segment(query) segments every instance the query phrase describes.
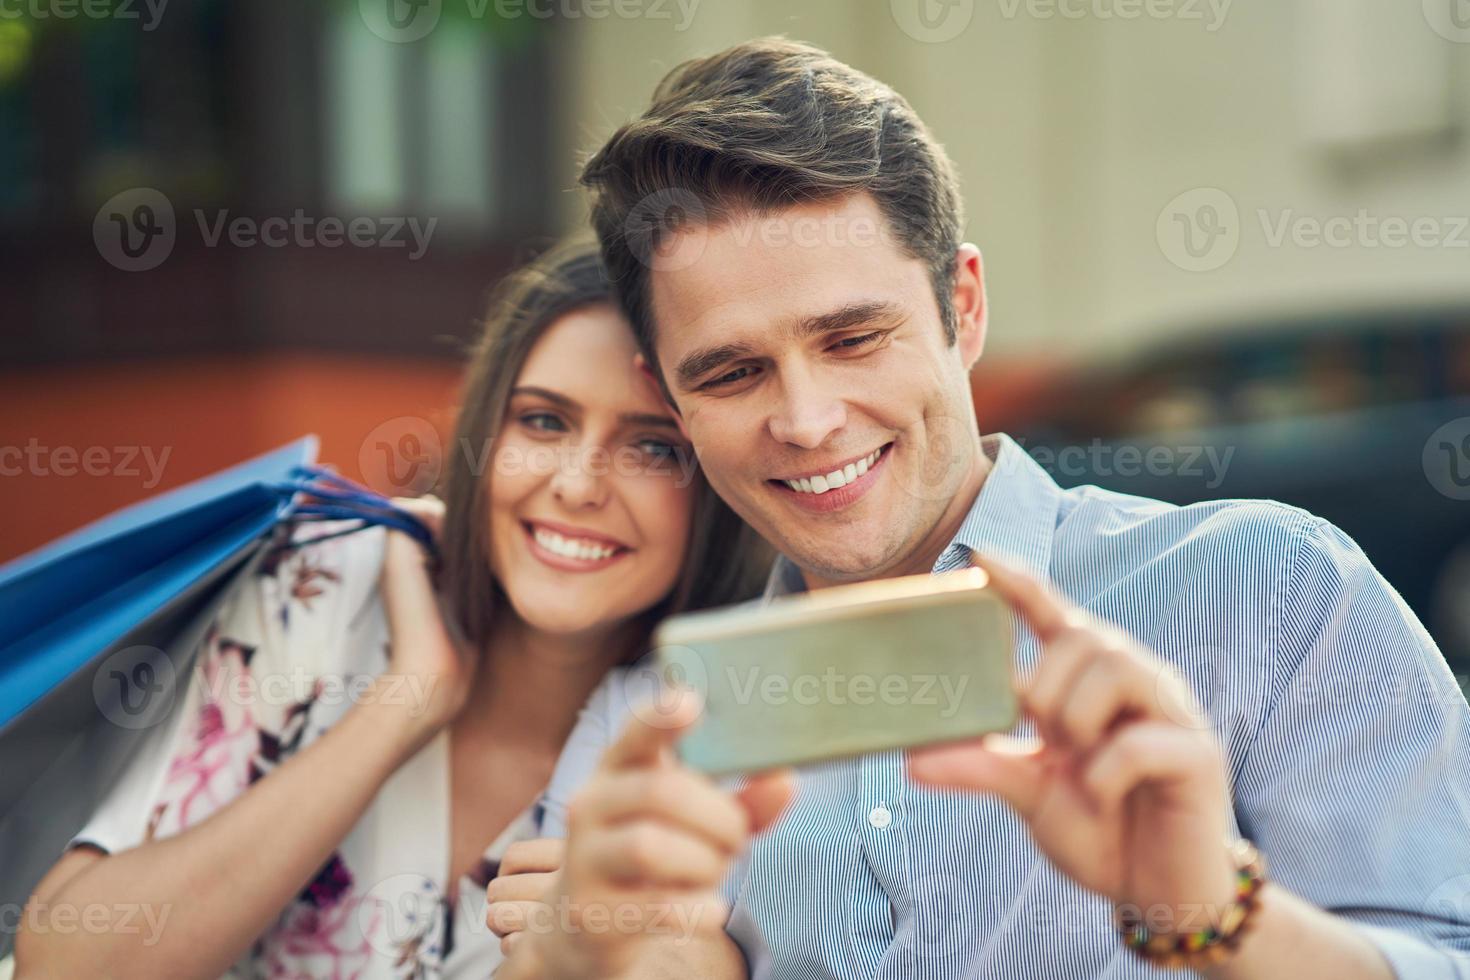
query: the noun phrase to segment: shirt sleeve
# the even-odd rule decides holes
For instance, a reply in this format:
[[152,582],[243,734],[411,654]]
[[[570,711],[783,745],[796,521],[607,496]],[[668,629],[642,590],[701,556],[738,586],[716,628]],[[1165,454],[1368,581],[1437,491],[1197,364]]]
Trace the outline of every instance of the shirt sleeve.
[[[179,832],[208,818],[314,739],[351,706],[353,686],[379,672],[386,663],[386,650],[365,650],[352,638],[368,634],[365,621],[382,610],[375,600],[385,534],[379,529],[369,529],[303,546],[270,545],[254,572],[236,583],[205,632],[189,675],[178,678],[175,707],[144,740],[96,811],[68,846],[88,844],[110,854]],[[342,529],[331,523],[305,525],[294,532],[296,543]]]
[[543,810],[542,830],[545,837],[564,838],[567,833],[567,811],[570,801],[592,775],[603,755],[621,733],[631,715],[629,700],[634,695],[630,668],[620,667],[611,670],[594,691],[579,714],[578,720],[563,749],[541,802]]
[[1470,710],[1455,678],[1425,628],[1349,537],[1330,524],[1313,518],[1300,528],[1278,597],[1275,662],[1262,724],[1248,751],[1236,787],[1236,808],[1242,830],[1267,856],[1272,877],[1297,894],[1355,924],[1378,946],[1402,980],[1470,979]]

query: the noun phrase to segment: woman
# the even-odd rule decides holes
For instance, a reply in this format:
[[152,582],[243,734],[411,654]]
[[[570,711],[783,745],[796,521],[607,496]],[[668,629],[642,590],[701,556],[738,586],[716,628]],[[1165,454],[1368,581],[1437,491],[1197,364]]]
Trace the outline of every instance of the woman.
[[[642,653],[652,625],[669,612],[737,601],[755,593],[768,558],[755,537],[709,490],[663,401],[634,367],[634,344],[590,243],[574,241],[512,276],[498,292],[471,363],[448,469],[446,500],[405,502],[438,529],[443,553],[438,595],[417,545],[399,532],[367,531],[302,545],[333,528],[297,528],[217,615],[173,722],[159,726],[102,808],[36,890],[17,941],[17,977],[487,977],[499,961],[499,943],[484,925],[484,887],[510,843],[541,836],[537,801],[584,701],[610,668]],[[95,929],[49,928],[60,909],[94,909]]]

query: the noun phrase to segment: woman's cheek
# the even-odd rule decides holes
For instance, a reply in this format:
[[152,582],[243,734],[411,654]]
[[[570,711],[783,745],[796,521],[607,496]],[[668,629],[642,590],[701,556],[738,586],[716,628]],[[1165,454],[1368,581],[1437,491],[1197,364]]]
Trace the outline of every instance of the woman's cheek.
[[497,501],[517,502],[545,476],[538,472],[538,466],[544,467],[537,446],[508,438],[502,440],[490,460],[491,497]]
[[688,543],[691,536],[695,495],[694,486],[681,486],[679,477],[671,482],[669,497],[665,500],[662,512],[664,516],[663,520],[667,528],[667,547],[670,558],[670,584],[678,578],[688,551]]
[[694,499],[693,486],[683,486],[681,477],[675,474],[647,476],[637,482],[641,485],[635,488],[639,502],[638,524],[644,529],[650,552],[658,556],[659,575],[671,587],[677,581],[686,553],[691,528]]

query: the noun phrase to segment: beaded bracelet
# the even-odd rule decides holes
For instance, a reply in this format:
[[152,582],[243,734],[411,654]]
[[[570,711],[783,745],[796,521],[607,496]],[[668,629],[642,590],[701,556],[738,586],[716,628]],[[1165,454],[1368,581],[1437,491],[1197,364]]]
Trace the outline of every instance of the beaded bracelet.
[[1230,845],[1231,856],[1236,866],[1235,897],[1220,917],[1219,923],[1194,932],[1157,935],[1151,934],[1137,910],[1119,908],[1115,910],[1116,924],[1124,945],[1146,962],[1169,969],[1190,969],[1221,961],[1236,948],[1259,906],[1259,894],[1266,881],[1264,858],[1249,841],[1239,840]]

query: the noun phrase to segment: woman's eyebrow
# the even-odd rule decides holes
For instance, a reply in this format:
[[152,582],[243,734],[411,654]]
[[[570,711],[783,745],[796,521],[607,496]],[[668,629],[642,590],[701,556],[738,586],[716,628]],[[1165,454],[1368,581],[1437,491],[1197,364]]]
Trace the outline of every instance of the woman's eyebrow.
[[577,402],[563,394],[547,389],[535,386],[518,386],[512,389],[510,393],[512,397],[521,395],[539,397],[570,410],[580,410],[581,406]]
[[[528,396],[539,397],[572,411],[581,411],[581,404],[563,394],[537,386],[517,386],[511,390],[511,396]],[[630,412],[618,414],[620,424],[636,426],[652,426],[677,430],[677,424],[669,415],[651,413]]]

